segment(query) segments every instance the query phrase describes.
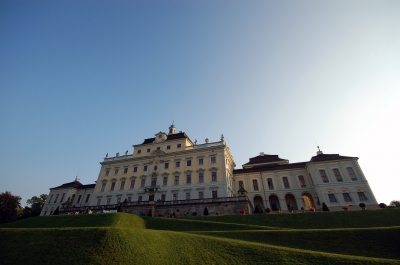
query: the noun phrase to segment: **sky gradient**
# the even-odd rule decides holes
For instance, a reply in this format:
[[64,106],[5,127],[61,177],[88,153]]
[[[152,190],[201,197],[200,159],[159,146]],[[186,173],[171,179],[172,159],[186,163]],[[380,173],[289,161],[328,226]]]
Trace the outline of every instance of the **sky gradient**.
[[94,183],[98,176],[101,162],[106,154],[123,153],[160,131],[166,132],[173,119],[178,130],[185,131],[191,139],[203,144],[205,137],[217,142],[223,133],[238,168],[260,152],[277,155],[292,162],[308,161],[317,151],[317,142],[324,153],[359,157],[359,163],[378,201],[388,203],[392,200],[400,200],[400,179],[396,168],[400,143],[400,1],[131,1],[0,1],[0,192],[9,191],[22,197],[22,205],[33,196],[49,192],[49,188],[73,181],[76,175],[86,184]]

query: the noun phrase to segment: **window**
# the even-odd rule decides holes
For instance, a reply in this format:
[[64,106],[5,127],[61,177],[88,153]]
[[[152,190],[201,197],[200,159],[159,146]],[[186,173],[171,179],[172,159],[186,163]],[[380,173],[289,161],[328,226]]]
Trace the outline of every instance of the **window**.
[[191,175],[186,175],[186,182],[187,184],[191,184]]
[[178,193],[174,193],[173,196],[173,200],[175,200],[173,201],[178,200]]
[[352,181],[356,181],[357,179],[357,178],[354,171],[353,171],[352,167],[347,167],[346,169]]
[[98,198],[97,201],[97,205],[98,207],[101,203],[101,198]]
[[146,165],[144,165],[143,170],[143,171],[147,171],[148,166]]
[[121,181],[120,190],[124,190],[125,183],[125,179],[124,179]]
[[141,194],[139,197],[138,195],[138,201],[141,202],[143,198]]
[[181,148],[181,144],[177,144],[177,148]]
[[188,192],[186,194],[186,200],[190,200],[191,198],[191,194],[192,193]]
[[121,203],[121,197],[117,197],[117,204]]
[[204,163],[204,162],[203,158],[199,158],[198,161],[199,165],[203,165]]
[[306,183],[303,175],[299,175],[301,176],[298,176],[299,182],[301,187],[304,188],[306,187]]
[[186,162],[187,166],[191,166],[192,162],[191,164],[192,161],[191,160],[187,160]]
[[161,194],[161,201],[165,201],[166,199],[166,194]]
[[254,191],[258,191],[259,190],[258,183],[256,179],[255,179],[251,182],[253,182],[253,187]]
[[60,202],[63,202],[65,195],[65,194],[64,192],[61,198]]
[[128,167],[125,167],[124,170],[123,174],[127,174],[128,172]]
[[174,176],[174,185],[179,185],[179,176]]
[[74,194],[73,194],[71,199],[71,203],[73,203],[74,200],[76,195]]
[[169,163],[167,161],[164,165],[164,168],[167,169],[169,168]]
[[158,167],[156,166],[154,166],[154,171],[156,171]]
[[329,181],[327,176],[325,170],[319,170],[320,175],[324,183],[328,183]]
[[115,169],[114,171],[114,175],[118,175],[119,169]]
[[243,187],[244,189],[244,185],[243,181],[238,181],[238,186],[239,188]]
[[138,171],[138,167],[136,165],[133,170],[133,172],[137,172]]
[[216,191],[212,191],[212,198],[214,199],[218,198],[217,191],[215,190]]
[[171,146],[169,144],[167,147],[167,150],[170,150],[171,148]]
[[167,186],[168,181],[168,177],[163,177],[163,186]]
[[132,178],[131,180],[130,189],[134,189],[135,182],[135,178]]
[[343,182],[343,180],[339,170],[336,168],[335,169],[334,167],[333,172],[335,176],[337,181],[339,182]]
[[210,158],[210,160],[211,164],[215,164],[216,162],[216,157],[214,156]]
[[217,172],[213,171],[215,172],[212,172],[212,181],[217,181]]
[[364,193],[365,192],[357,192],[357,194],[359,198],[360,201],[367,201],[367,199]]
[[180,167],[180,161],[176,161],[175,163],[175,167],[178,168]]
[[141,154],[141,150],[138,150],[137,153],[140,154]]
[[147,153],[150,153],[151,149],[149,147],[147,150]]
[[43,216],[45,216],[47,213],[47,211],[45,211]]
[[337,203],[337,200],[334,194],[328,194],[329,200],[331,203]]
[[108,197],[107,200],[106,205],[110,205],[111,201],[111,197]]
[[102,183],[101,192],[104,192],[106,186],[106,182],[104,182]]
[[58,203],[57,202],[59,195],[60,194],[57,194],[55,199],[54,203]]
[[198,193],[198,198],[200,199],[204,199],[204,193],[205,192],[201,191],[199,192]]
[[49,203],[51,203],[52,197],[53,199],[54,194],[51,194],[51,196],[48,202]]
[[78,198],[77,203],[79,203],[81,199],[82,195],[79,195]]
[[343,193],[343,197],[346,203],[347,202],[351,202],[352,200],[349,194],[350,193]]
[[205,173],[201,172],[199,174],[199,183],[203,183],[204,181],[204,174]]
[[145,185],[145,178],[142,178],[141,181],[141,187],[142,189]]
[[289,182],[287,177],[284,177],[282,178],[285,189],[289,189],[290,187]]
[[113,191],[115,187],[115,182],[112,182],[111,186],[110,191]]
[[153,187],[157,185],[157,178],[152,178],[151,181],[151,186],[153,186]]
[[267,181],[269,189],[272,190],[274,189],[274,187],[273,183],[272,178],[267,178]]
[[130,196],[127,197],[127,202],[131,202],[132,201],[132,197]]
[[157,147],[157,150],[160,150],[160,147]]
[[105,172],[105,176],[108,176],[110,171],[108,168]]

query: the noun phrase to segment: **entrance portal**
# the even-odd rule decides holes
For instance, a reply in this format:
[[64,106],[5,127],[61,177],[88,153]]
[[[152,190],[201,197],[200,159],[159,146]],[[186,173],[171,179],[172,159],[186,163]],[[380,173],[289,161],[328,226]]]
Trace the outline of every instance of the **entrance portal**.
[[287,207],[289,211],[298,210],[298,208],[295,197],[291,194],[287,194],[285,197],[285,202],[286,200]]
[[262,197],[258,196],[255,196],[253,200],[254,201],[255,213],[262,213],[264,210],[263,200]]
[[275,195],[271,195],[270,197],[269,195],[269,200],[272,211],[277,211],[281,209],[279,202],[279,200],[277,196]]

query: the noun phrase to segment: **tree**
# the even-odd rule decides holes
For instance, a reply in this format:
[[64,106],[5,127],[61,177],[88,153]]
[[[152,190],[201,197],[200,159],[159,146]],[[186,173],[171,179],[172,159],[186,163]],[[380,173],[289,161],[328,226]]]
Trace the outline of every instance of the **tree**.
[[8,223],[17,220],[18,217],[17,213],[20,206],[20,203],[21,197],[12,195],[11,192],[7,191],[3,193],[0,193],[0,223]]
[[27,218],[32,217],[39,216],[41,212],[47,198],[47,194],[42,194],[38,196],[40,197],[34,196],[30,199],[27,200],[27,207],[25,207],[24,212],[23,218]]
[[209,208],[205,207],[203,215],[204,214],[205,216],[209,215],[208,209]]
[[400,200],[394,200],[390,202],[390,206],[400,207]]
[[124,212],[123,207],[123,203],[120,203],[118,208],[117,211],[118,212]]

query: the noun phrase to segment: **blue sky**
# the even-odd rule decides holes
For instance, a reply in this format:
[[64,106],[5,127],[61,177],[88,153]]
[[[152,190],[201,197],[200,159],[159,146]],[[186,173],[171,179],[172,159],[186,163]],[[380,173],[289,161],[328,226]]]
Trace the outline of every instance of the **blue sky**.
[[238,167],[260,152],[278,155],[293,162],[308,161],[317,151],[316,140],[324,152],[357,157],[378,201],[387,203],[400,198],[398,164],[400,116],[400,1],[8,1],[0,1],[0,192],[9,191],[22,197],[22,205],[32,196],[48,193],[48,189],[73,180],[77,173],[83,184],[95,183],[104,155],[124,152],[160,131],[166,131],[173,118],[178,129],[186,132],[191,139],[218,141],[222,132]]

